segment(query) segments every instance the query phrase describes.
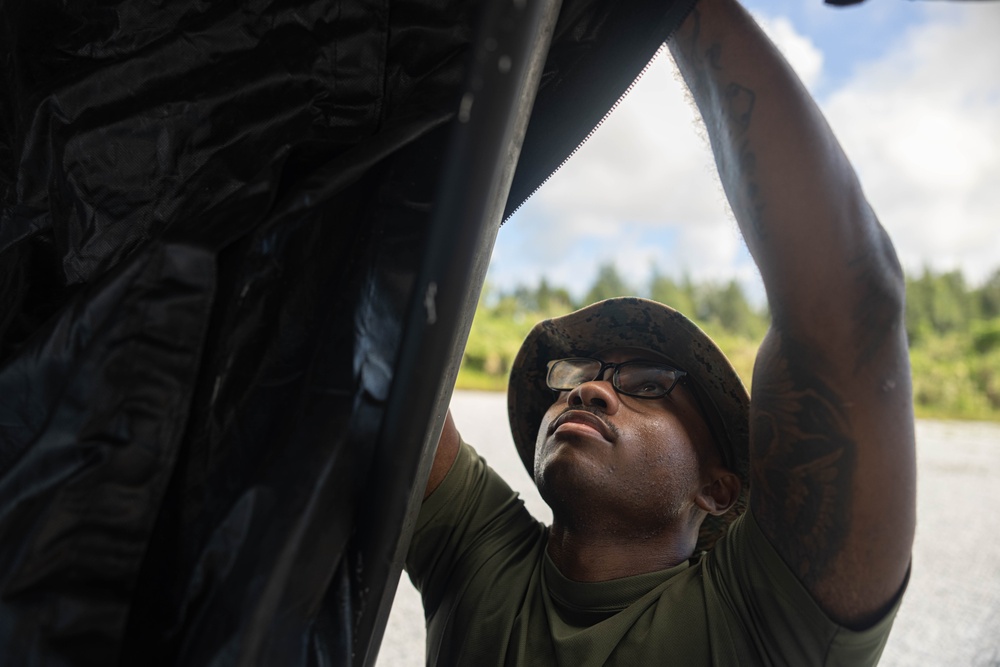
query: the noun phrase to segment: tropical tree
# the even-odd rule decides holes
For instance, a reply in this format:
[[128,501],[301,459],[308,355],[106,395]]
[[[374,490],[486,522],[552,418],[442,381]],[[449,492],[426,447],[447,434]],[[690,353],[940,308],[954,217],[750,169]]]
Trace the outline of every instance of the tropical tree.
[[990,276],[990,277],[982,287],[977,292],[977,299],[981,316],[987,318],[996,318],[1000,317],[1000,268]]
[[690,317],[696,317],[695,296],[695,288],[690,279],[687,275],[679,282],[668,276],[660,273],[658,267],[653,266],[649,292],[652,299],[671,307]]
[[600,265],[595,281],[585,297],[584,302],[588,304],[614,297],[634,294],[632,288],[624,281],[613,262]]
[[734,279],[721,286],[708,285],[703,288],[698,307],[698,314],[703,321],[716,323],[727,332],[751,338],[758,338],[762,336],[767,326],[766,318],[754,311],[747,300],[741,287]]

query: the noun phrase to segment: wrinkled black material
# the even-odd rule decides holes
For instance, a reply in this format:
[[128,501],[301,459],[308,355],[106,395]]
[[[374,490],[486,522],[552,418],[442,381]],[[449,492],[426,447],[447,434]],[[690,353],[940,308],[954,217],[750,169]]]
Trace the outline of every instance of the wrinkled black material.
[[[189,0],[61,3],[50,0],[0,0],[0,374],[0,655],[5,665],[357,664],[370,660],[398,564],[401,507],[417,493],[425,463],[392,473],[409,483],[381,485],[393,460],[416,461],[440,421],[449,390],[440,386],[455,369],[486,259],[441,286],[441,323],[434,311],[434,269],[448,261],[448,240],[431,224],[450,199],[446,184],[467,167],[475,148],[454,149],[464,90],[476,88],[474,39],[484,3],[449,0],[211,3]],[[504,204],[509,212],[536,187],[603,115],[686,11],[657,2],[581,0],[564,3],[511,193],[484,190],[482,210],[495,212],[466,252],[489,250]],[[449,364],[421,368],[418,341],[443,337],[452,350]],[[497,163],[497,182],[509,183],[518,138],[504,135],[508,148]],[[404,388],[428,387],[427,414],[409,415]],[[399,425],[422,431],[405,440]]]

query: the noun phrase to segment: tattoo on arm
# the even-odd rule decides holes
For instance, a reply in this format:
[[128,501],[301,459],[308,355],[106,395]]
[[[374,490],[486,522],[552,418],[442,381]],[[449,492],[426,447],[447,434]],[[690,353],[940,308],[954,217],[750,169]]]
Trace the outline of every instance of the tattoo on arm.
[[[686,44],[679,44],[683,51],[686,59],[696,61],[698,45],[700,39],[701,27],[701,13],[696,7],[691,14],[692,25],[690,39]],[[692,93],[696,98],[703,89],[704,91],[707,77],[705,72],[699,68],[693,68],[691,71],[692,76],[688,78],[687,83]]]
[[758,356],[759,370],[755,372],[751,443],[752,451],[752,485],[751,504],[759,525],[788,564],[808,588],[816,584],[845,543],[856,446],[846,432],[846,421],[839,398],[821,378],[808,369],[815,366],[804,353],[772,331],[769,351]]
[[761,242],[766,239],[767,235],[763,220],[763,214],[765,207],[761,199],[759,187],[752,177],[756,168],[756,157],[754,153],[749,147],[749,142],[745,141],[741,144],[740,151],[741,168],[745,179],[743,198],[740,204],[742,211],[742,216],[748,221],[756,239]]
[[708,47],[705,53],[706,55],[706,59],[710,67],[715,70],[721,70],[721,65],[720,61],[721,53],[721,44],[715,43]]
[[[750,140],[745,138],[740,142],[739,153],[739,171],[736,176],[741,179],[742,189],[740,198],[732,204],[742,209],[736,213],[749,222],[757,238],[763,240],[766,236],[764,229],[764,204],[761,200],[760,190],[754,177],[757,170],[757,156],[750,147]],[[753,108],[758,96],[750,89],[737,83],[730,83],[726,88],[726,100],[725,109],[730,131],[734,138],[743,136],[750,128],[750,121],[753,117]]]
[[[739,171],[736,176],[742,181],[742,190],[733,203],[734,208],[739,207],[736,212],[738,217],[747,220],[757,239],[762,240],[766,237],[763,221],[764,204],[761,200],[760,191],[755,179],[756,167],[756,154],[751,148],[749,140],[743,137],[739,144],[738,155]],[[752,90],[732,81],[726,88],[724,108],[729,131],[735,139],[744,136],[749,129],[757,96]]]
[[[736,172],[731,174],[725,164],[725,151],[716,151],[721,176],[738,178],[737,189],[730,198],[736,217],[746,222],[758,240],[765,238],[763,219],[764,205],[762,201],[759,187],[755,180],[756,156],[746,135],[750,127],[756,101],[756,94],[753,90],[734,81],[721,85],[716,94],[711,91],[708,80],[710,75],[719,76],[723,70],[722,61],[722,44],[718,41],[705,46],[700,43],[702,30],[700,14],[696,8],[692,14],[692,28],[686,43],[678,45],[684,58],[694,64],[687,71],[686,79],[692,94],[703,112],[706,123],[714,124],[720,134],[724,135],[723,141],[732,145],[735,152]],[[719,109],[719,116],[713,118],[713,109]],[[713,100],[715,95],[719,95],[718,104]]]
[[743,135],[749,128],[750,122],[756,100],[754,91],[734,82],[728,84],[725,91],[726,107],[732,128],[736,134]]

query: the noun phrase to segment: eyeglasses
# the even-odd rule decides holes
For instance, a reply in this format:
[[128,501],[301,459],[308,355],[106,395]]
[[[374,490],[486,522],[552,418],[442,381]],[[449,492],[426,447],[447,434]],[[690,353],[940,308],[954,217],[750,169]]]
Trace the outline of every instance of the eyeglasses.
[[647,399],[654,399],[668,395],[687,373],[668,365],[638,360],[619,363],[607,363],[591,358],[567,358],[548,362],[548,369],[546,381],[548,387],[556,391],[569,391],[584,383],[601,379],[609,368],[614,370],[610,382],[617,392],[630,396]]

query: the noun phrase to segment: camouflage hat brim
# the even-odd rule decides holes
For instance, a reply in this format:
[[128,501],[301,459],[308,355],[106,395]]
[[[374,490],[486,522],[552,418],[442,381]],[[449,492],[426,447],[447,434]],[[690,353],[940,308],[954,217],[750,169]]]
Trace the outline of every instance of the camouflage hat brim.
[[686,373],[728,467],[742,479],[742,493],[734,505],[725,515],[705,517],[696,550],[708,550],[746,508],[749,491],[749,395],[732,365],[715,343],[696,325],[680,313],[658,302],[634,297],[621,297],[602,301],[567,315],[539,322],[528,334],[513,363],[508,388],[508,415],[515,444],[527,472],[533,476],[536,435],[543,416],[554,400],[553,392],[546,385],[547,361],[573,356],[588,356],[613,348],[643,348],[665,357]]

